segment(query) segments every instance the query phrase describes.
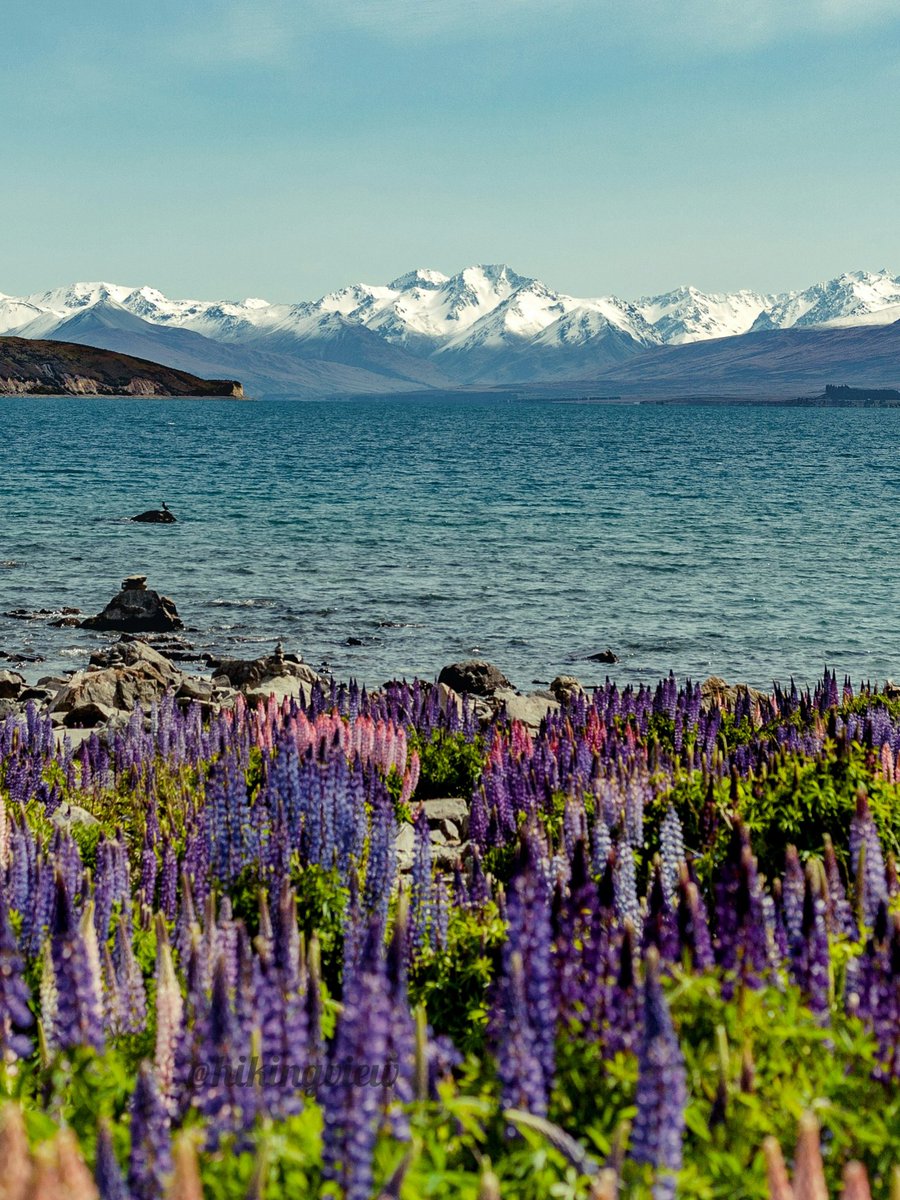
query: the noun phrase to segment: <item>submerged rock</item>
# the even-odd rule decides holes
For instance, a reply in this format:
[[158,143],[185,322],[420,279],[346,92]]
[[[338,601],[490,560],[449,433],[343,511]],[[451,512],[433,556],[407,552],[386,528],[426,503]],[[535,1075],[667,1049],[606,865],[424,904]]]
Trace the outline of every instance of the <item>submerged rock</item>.
[[154,523],[165,524],[176,523],[176,517],[171,511],[164,507],[163,509],[155,510],[148,510],[129,519],[133,522],[142,523]]
[[586,656],[588,661],[611,664],[618,663],[621,659],[608,647],[603,651]]
[[122,589],[98,616],[87,618],[81,622],[81,628],[135,633],[146,632],[168,632],[185,628],[173,601],[146,586],[146,576],[130,576],[123,581]]

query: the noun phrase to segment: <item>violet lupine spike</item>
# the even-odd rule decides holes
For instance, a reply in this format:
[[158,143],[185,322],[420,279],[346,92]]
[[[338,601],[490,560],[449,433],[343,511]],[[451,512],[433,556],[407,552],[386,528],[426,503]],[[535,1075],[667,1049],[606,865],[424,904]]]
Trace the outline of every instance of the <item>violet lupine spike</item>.
[[858,937],[858,930],[853,915],[852,908],[847,897],[838,862],[830,836],[826,834],[823,857],[827,890],[827,900],[826,917],[830,933],[835,936],[844,936],[854,940]]
[[693,971],[702,972],[713,967],[715,960],[706,907],[696,884],[690,877],[687,866],[683,866],[680,874],[679,887],[679,898],[676,914],[680,947],[680,954],[683,961],[689,961]]
[[818,879],[811,868],[806,874],[800,932],[790,947],[791,974],[800,988],[809,1007],[823,1024],[828,1020],[830,985],[830,950],[825,921],[825,903],[818,891]]
[[796,847],[789,844],[785,854],[785,871],[782,886],[782,901],[785,926],[789,946],[793,946],[802,936],[802,929],[806,880]]
[[850,836],[851,859],[862,918],[866,926],[872,927],[881,901],[887,899],[887,891],[884,862],[880,841],[864,789],[860,789],[857,798],[856,813],[851,823]]
[[670,906],[674,905],[679,881],[681,866],[685,858],[685,853],[682,826],[674,807],[669,805],[660,830],[660,847],[662,863],[661,881],[666,901]]
[[677,1174],[682,1165],[682,1146],[687,1098],[687,1078],[683,1057],[660,982],[658,957],[651,950],[645,962],[643,1025],[638,1055],[637,1111],[631,1133],[630,1156],[637,1163],[648,1164],[654,1169],[653,1200],[674,1200],[677,1190]]
[[150,1066],[144,1062],[140,1068],[129,1109],[131,1121],[131,1145],[127,1180],[130,1200],[163,1200],[171,1174],[172,1164],[168,1116],[161,1098]]
[[[375,1086],[356,1086],[353,1069],[365,1065],[382,1070],[387,1063],[390,1041],[391,1017],[383,959],[380,954],[382,926],[377,913],[370,918],[366,949],[360,968],[354,976],[352,989],[345,995],[331,1054],[332,1069],[327,1073],[322,1102],[324,1121],[323,1150],[323,1173],[326,1179],[339,1185],[344,1200],[369,1200],[373,1186],[373,1158],[382,1101]],[[349,1071],[341,1068],[341,1064],[349,1064]]]
[[100,1200],[130,1200],[128,1189],[121,1169],[115,1155],[109,1125],[104,1121],[98,1126],[94,1177]]
[[411,887],[411,935],[409,949],[411,956],[416,957],[432,945],[432,925],[434,894],[430,832],[428,820],[424,807],[420,807],[413,820],[414,837],[415,841]]
[[521,841],[517,867],[510,884],[507,899],[508,934],[504,949],[504,965],[513,953],[521,954],[525,971],[526,997],[529,1017],[534,1030],[536,1049],[544,1074],[545,1088],[549,1096],[555,1072],[555,1036],[557,1017],[555,1009],[552,964],[552,932],[549,894],[540,870],[538,839],[529,837],[527,831]]
[[[58,873],[56,883],[56,910],[50,948],[50,956],[56,1000],[51,1027],[47,1031],[49,1044],[63,1051],[79,1046],[88,1046],[100,1051],[104,1043],[102,996],[99,958],[93,962],[83,934],[76,921],[63,877]],[[90,914],[92,932],[94,915]]]
[[0,871],[0,1064],[10,1064],[18,1058],[27,1058],[31,1052],[31,1041],[27,1033],[34,1023],[29,1006],[31,997],[24,975],[24,966],[11,925]]

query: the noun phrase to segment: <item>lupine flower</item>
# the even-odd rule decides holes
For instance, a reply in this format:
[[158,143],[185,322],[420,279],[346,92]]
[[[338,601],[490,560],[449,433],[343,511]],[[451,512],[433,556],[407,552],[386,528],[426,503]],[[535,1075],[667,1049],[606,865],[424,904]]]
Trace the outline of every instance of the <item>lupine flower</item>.
[[98,1125],[94,1176],[100,1200],[129,1200],[128,1190],[120,1167],[114,1152],[109,1125],[104,1121]]
[[24,976],[23,964],[10,923],[2,882],[0,882],[0,1063],[10,1063],[17,1058],[25,1058],[31,1053],[31,1042],[26,1032],[34,1024],[29,1007],[30,995]]
[[660,983],[658,958],[651,950],[645,964],[643,1027],[639,1050],[639,1068],[636,1103],[637,1111],[631,1134],[630,1156],[637,1162],[651,1165],[655,1172],[653,1191],[654,1200],[669,1200],[676,1196],[676,1175],[682,1164],[682,1139],[685,1126],[685,1108],[687,1100],[687,1085],[684,1061]]
[[172,1168],[168,1118],[151,1069],[145,1062],[140,1069],[129,1109],[131,1121],[131,1146],[127,1181],[131,1200],[162,1200]]
[[[104,1040],[99,961],[95,959],[96,942],[92,951],[85,939],[86,924],[79,930],[75,920],[65,883],[61,875],[57,875],[55,924],[50,946],[50,958],[55,996],[51,1024],[48,1030],[48,1042],[62,1051],[83,1045],[101,1050]],[[86,915],[90,917],[90,930],[93,934],[93,918],[88,908]]]

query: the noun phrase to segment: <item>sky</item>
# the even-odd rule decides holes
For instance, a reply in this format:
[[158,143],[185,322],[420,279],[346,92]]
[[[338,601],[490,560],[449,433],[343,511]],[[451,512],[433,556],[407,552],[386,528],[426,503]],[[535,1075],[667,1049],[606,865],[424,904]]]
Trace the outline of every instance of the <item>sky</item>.
[[172,297],[310,299],[354,281],[385,282],[419,265],[454,273],[469,264],[503,262],[572,295],[638,298],[690,283],[704,290],[790,290],[855,269],[900,271],[900,9],[896,0],[392,0],[159,0],[152,5],[109,0],[4,0],[0,220],[0,291],[19,296],[81,279],[155,286]]

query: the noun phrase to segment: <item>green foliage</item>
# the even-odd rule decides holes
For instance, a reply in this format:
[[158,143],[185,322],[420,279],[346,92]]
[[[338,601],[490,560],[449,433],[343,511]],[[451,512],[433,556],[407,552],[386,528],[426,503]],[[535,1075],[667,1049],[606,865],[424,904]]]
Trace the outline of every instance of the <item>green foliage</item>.
[[499,915],[493,902],[480,911],[452,909],[448,926],[447,949],[428,953],[417,965],[410,982],[411,1003],[425,1003],[429,1020],[436,1033],[449,1035],[461,1053],[482,1052],[489,1007],[489,990],[496,972],[497,958],[505,937],[506,925]]
[[418,750],[420,757],[420,776],[415,795],[418,800],[446,796],[469,796],[481,774],[484,760],[485,747],[481,736],[469,742],[462,733],[449,733],[445,731],[435,731],[428,742],[423,743],[416,733],[410,736],[410,746]]

